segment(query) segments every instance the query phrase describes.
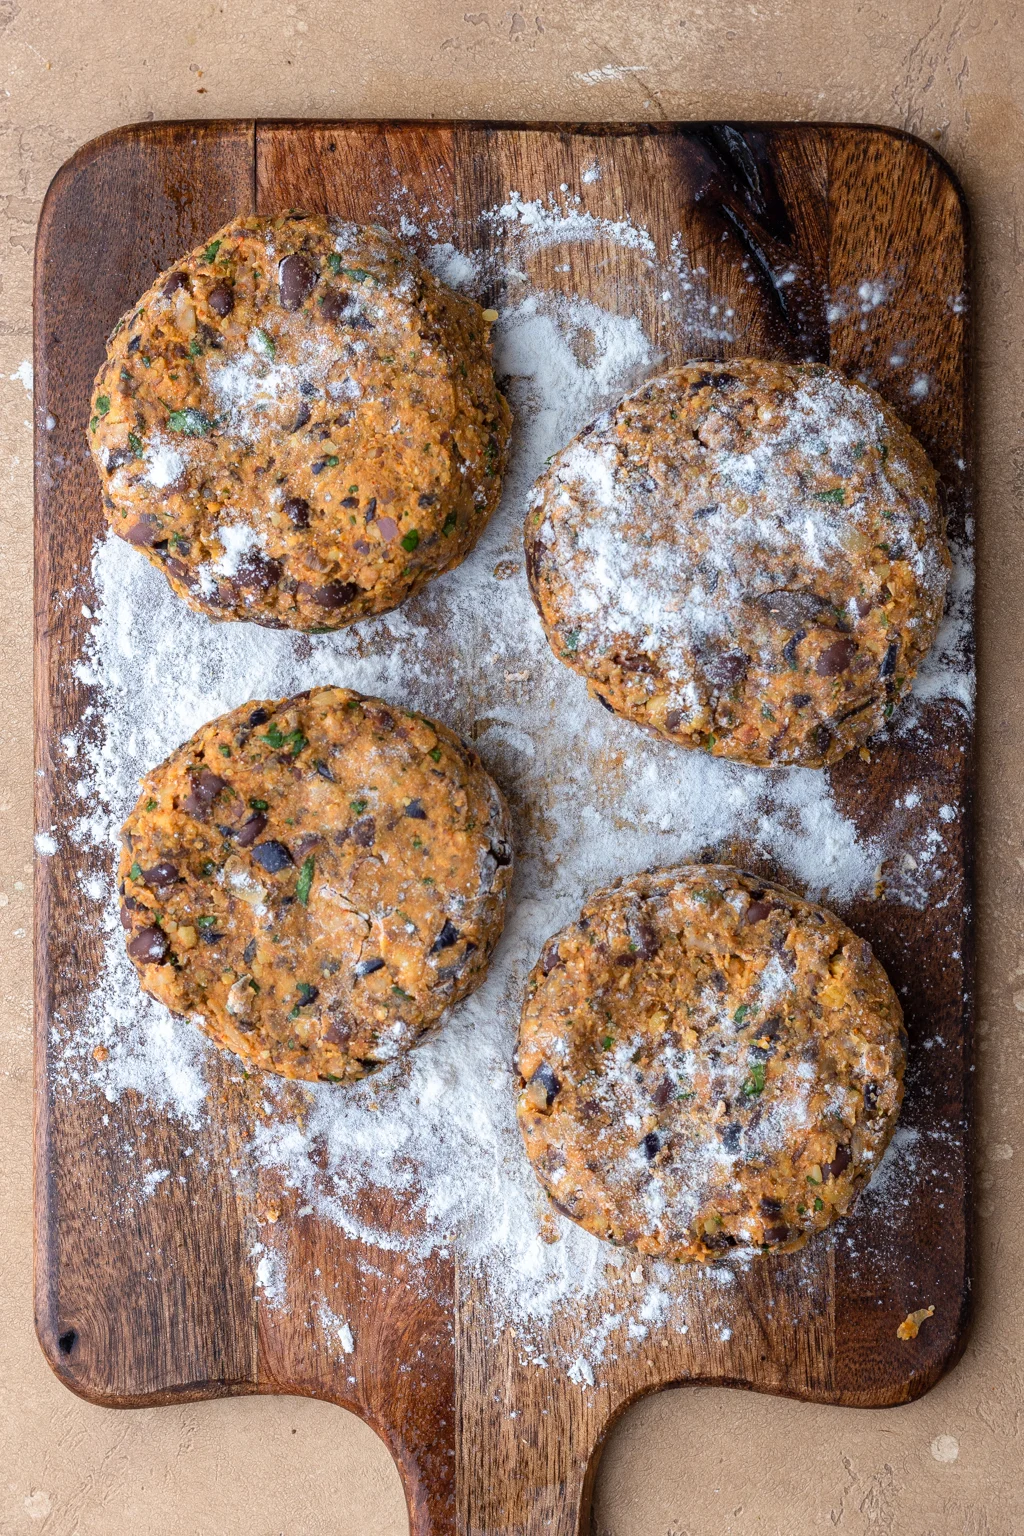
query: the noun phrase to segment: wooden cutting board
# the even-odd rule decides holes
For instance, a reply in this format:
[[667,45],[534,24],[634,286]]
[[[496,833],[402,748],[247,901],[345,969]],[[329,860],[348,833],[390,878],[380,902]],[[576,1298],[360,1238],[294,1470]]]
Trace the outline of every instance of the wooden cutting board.
[[[905,812],[906,847],[945,805],[955,813],[922,910],[884,890],[843,910],[884,962],[903,1000],[912,1047],[904,1119],[927,1152],[907,1198],[886,1209],[884,1243],[864,1202],[838,1239],[737,1272],[722,1328],[723,1303],[698,1270],[674,1281],[690,1298],[688,1333],[654,1325],[645,1341],[602,1364],[594,1388],[524,1362],[510,1331],[494,1328],[484,1287],[451,1256],[416,1259],[366,1249],[309,1214],[255,1225],[274,1188],[242,1191],[229,1172],[245,1143],[245,1106],[215,1063],[203,1169],[182,1153],[180,1132],[128,1093],[112,1104],[56,1088],[53,1057],[97,975],[102,943],[79,898],[81,878],[106,871],[89,851],[62,840],[60,856],[39,860],[36,917],[37,1074],[36,1297],[38,1335],[51,1366],[71,1389],[103,1405],[131,1407],[250,1392],[314,1394],[354,1409],[379,1431],[399,1463],[414,1533],[576,1533],[583,1530],[600,1447],[616,1415],[645,1392],[686,1381],[739,1386],[826,1403],[884,1407],[928,1391],[963,1348],[969,1293],[969,1079],[971,1052],[971,723],[965,711],[942,698],[923,705],[919,727],[832,771],[835,800],[866,836],[880,828],[911,783],[921,800]],[[889,131],[849,126],[766,125],[536,126],[242,121],[143,125],[117,131],[83,148],[54,178],[40,222],[36,268],[36,824],[66,828],[80,814],[56,745],[79,726],[91,691],[74,673],[88,631],[89,557],[103,518],[82,429],[107,330],[158,271],[238,212],[316,209],[395,226],[403,210],[461,250],[498,245],[501,228],[478,217],[510,194],[545,199],[565,182],[598,218],[632,217],[664,251],[678,230],[704,294],[728,297],[737,354],[820,360],[870,374],[924,441],[946,484],[952,533],[964,537],[970,497],[969,334],[965,205],[949,169],[923,142]],[[706,354],[706,342],[667,321],[632,264],[629,283],[582,242],[538,253],[533,281],[636,315],[671,361]],[[255,1233],[288,1261],[289,1311],[259,1301],[251,1252]],[[133,1144],[173,1174],[160,1201],[136,1202],[121,1148]],[[325,1278],[359,1345],[343,1356],[319,1321]],[[610,1292],[552,1325],[552,1346],[566,1345],[614,1303]],[[407,1215],[378,1191],[367,1196],[375,1223],[402,1230]],[[907,1312],[932,1304],[936,1312],[911,1342],[895,1331]],[[581,177],[598,160],[601,179]]]

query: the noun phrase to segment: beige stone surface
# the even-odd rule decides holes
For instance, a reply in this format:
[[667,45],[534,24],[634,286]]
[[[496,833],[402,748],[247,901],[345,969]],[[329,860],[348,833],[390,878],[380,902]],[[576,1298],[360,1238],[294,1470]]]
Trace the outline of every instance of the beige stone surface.
[[373,1433],[337,1408],[302,1401],[249,1399],[133,1413],[106,1412],[75,1399],[49,1374],[32,1333],[30,1164],[31,636],[31,438],[23,362],[30,357],[30,262],[39,203],[54,171],[85,140],[116,125],[146,118],[205,116],[466,116],[558,119],[732,117],[857,120],[898,125],[931,138],[961,174],[974,215],[977,269],[981,679],[979,814],[978,1294],[974,1334],[960,1367],[919,1404],[878,1414],[822,1408],[725,1391],[681,1390],[645,1402],[622,1421],[605,1455],[594,1518],[599,1536],[798,1536],[819,1531],[861,1536],[1011,1536],[1024,1530],[1021,1421],[1024,1406],[1023,1191],[1017,1186],[1024,1065],[1024,789],[1024,665],[1018,609],[1024,584],[1024,353],[1024,186],[1024,7],[1009,0],[804,0],[536,0],[521,13],[484,0],[297,0],[162,0],[0,0],[0,716],[0,1502],[0,1532],[96,1536],[277,1536],[389,1536],[407,1529],[398,1478]]

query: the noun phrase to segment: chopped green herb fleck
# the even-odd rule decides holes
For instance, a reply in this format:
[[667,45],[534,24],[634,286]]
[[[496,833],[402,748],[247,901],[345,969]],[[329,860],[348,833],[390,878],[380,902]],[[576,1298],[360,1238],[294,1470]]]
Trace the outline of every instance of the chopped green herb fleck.
[[96,414],[101,417],[106,415],[109,411],[110,407],[110,398],[106,395],[102,395],[96,398],[95,406]]
[[202,410],[191,407],[170,412],[167,423],[170,430],[192,437],[201,437],[207,435],[212,428],[213,422]]
[[197,338],[193,338],[189,345],[189,356],[194,357],[202,355],[204,348]]
[[350,802],[350,809],[357,815],[361,815],[366,809],[369,802],[365,799],[357,799]]
[[342,266],[339,270],[360,284],[373,281],[373,274],[365,269],[361,268],[354,268]]
[[230,746],[226,744],[220,744],[218,750],[225,758],[230,758],[232,754]]
[[435,763],[439,762],[441,759],[441,751],[439,747],[430,750],[428,754]]
[[606,1035],[601,1041],[602,1050],[607,1051],[613,1048],[614,1044],[614,1037],[610,1035]]
[[817,1213],[824,1209],[824,1203],[821,1197],[816,1197],[814,1203],[814,1209]]
[[202,254],[202,261],[208,264],[213,262],[222,243],[221,240],[217,239],[210,242],[204,250]]
[[568,632],[566,636],[566,650],[573,653],[577,650],[580,638],[580,632],[577,628]]
[[328,264],[332,272],[336,274],[341,271],[342,265],[342,261],[340,255],[334,251],[328,254]]
[[330,467],[337,467],[340,461],[339,457],[335,455],[330,455],[325,458],[324,463]]
[[276,342],[264,329],[256,327],[250,334],[249,343],[253,350],[268,359],[273,359],[276,353]]
[[762,1092],[765,1085],[765,1068],[763,1063],[755,1063],[751,1066],[749,1075],[743,1086],[743,1093],[748,1096],[753,1096]]
[[201,916],[197,918],[197,926],[203,930],[207,930],[214,927],[216,920],[214,916]]
[[150,798],[146,803],[145,807],[146,811],[151,811],[157,808],[158,802],[156,799]]
[[845,490],[841,487],[837,487],[829,490],[814,493],[816,499],[823,502],[839,505],[843,505],[845,501]]
[[296,886],[296,898],[304,907],[308,904],[315,864],[314,858],[311,854],[303,861]]
[[142,876],[141,868],[137,861],[130,866],[129,876],[133,881],[137,881],[141,880]]
[[411,553],[416,549],[420,541],[420,537],[417,529],[412,529],[404,535],[400,541],[402,548]]
[[269,803],[262,799],[252,798],[247,802],[250,808],[257,811],[266,811],[269,807]]
[[407,1001],[414,1001],[413,997],[396,984],[391,989],[393,994]]
[[735,1010],[733,1017],[735,1023],[742,1024],[752,1011],[752,1005],[742,1004]]
[[296,989],[302,1005],[306,1005],[315,997],[317,990],[314,986],[306,982],[298,982]]
[[446,517],[441,532],[444,537],[448,537],[455,529],[457,525],[457,516],[455,512],[450,512]]

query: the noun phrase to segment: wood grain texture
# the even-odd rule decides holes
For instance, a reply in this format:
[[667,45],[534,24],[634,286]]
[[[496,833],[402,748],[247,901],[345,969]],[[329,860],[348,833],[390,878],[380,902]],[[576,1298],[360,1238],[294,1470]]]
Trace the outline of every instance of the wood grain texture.
[[[965,713],[939,700],[923,706],[918,727],[831,772],[835,799],[863,833],[909,849],[945,804],[958,811],[925,906],[907,905],[883,868],[879,895],[843,909],[885,964],[903,1000],[912,1046],[904,1118],[930,1148],[912,1196],[883,1214],[868,1195],[837,1237],[739,1272],[727,1295],[700,1270],[683,1270],[672,1283],[687,1302],[688,1333],[658,1327],[602,1365],[593,1390],[528,1364],[511,1330],[496,1328],[485,1285],[450,1257],[421,1260],[364,1248],[312,1215],[259,1224],[262,1209],[288,1200],[269,1172],[244,1187],[230,1176],[255,1111],[249,1095],[218,1079],[200,1169],[137,1100],[120,1099],[101,1126],[91,1097],[57,1099],[49,1050],[50,1034],[68,1030],[98,967],[99,935],[76,924],[78,882],[90,865],[45,861],[37,885],[37,1313],[48,1360],[72,1389],[108,1404],[128,1406],[250,1391],[310,1393],[352,1407],[379,1431],[400,1464],[414,1532],[577,1536],[583,1529],[600,1447],[614,1418],[640,1395],[676,1382],[720,1383],[826,1402],[878,1407],[909,1400],[930,1388],[963,1348],[969,1289],[969,1082],[971,1047],[971,727]],[[966,316],[967,242],[963,198],[945,165],[922,143],[895,133],[858,127],[781,125],[540,126],[402,123],[213,123],[129,128],[87,147],[58,174],[46,202],[37,247],[36,372],[40,415],[57,423],[37,444],[37,824],[65,824],[75,812],[54,751],[62,733],[78,727],[89,693],[72,672],[85,638],[79,598],[102,513],[81,430],[106,331],[158,269],[240,209],[316,208],[398,229],[403,215],[431,238],[493,255],[500,274],[508,226],[479,216],[510,195],[543,199],[566,182],[596,218],[632,217],[668,259],[674,236],[687,254],[692,303],[673,310],[658,301],[644,251],[595,242],[534,248],[523,279],[495,277],[486,299],[501,308],[532,284],[636,316],[669,362],[709,353],[705,331],[688,318],[719,304],[739,340],[711,352],[832,361],[877,383],[920,435],[944,477],[954,534],[966,533],[970,486],[969,345]],[[127,1204],[118,1149],[141,1147],[174,1173],[167,1200]],[[289,1311],[259,1303],[251,1250],[257,1238],[288,1262]],[[566,1350],[616,1302],[622,1280],[552,1326],[552,1353]],[[355,1356],[341,1355],[321,1322],[325,1294],[360,1340]],[[373,1225],[408,1229],[409,1215],[378,1192],[365,1197]],[[898,1342],[894,1327],[909,1310],[932,1303],[937,1312],[914,1342]],[[714,852],[790,880],[739,844]],[[899,804],[910,783],[922,796],[912,809]],[[584,184],[583,169],[599,160],[602,177]]]

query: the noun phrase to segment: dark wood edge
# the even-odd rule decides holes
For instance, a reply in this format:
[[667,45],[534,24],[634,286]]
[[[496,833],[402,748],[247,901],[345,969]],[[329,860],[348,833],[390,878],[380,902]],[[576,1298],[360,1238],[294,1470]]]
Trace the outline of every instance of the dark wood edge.
[[[656,123],[515,121],[467,119],[224,119],[163,119],[124,125],[86,142],[55,172],[42,202],[35,247],[34,294],[38,293],[41,259],[53,206],[71,177],[127,138],[156,138],[166,130],[205,132],[249,126],[253,134],[253,177],[260,129],[344,126],[400,130],[455,129],[650,137],[697,129],[712,122],[761,131],[844,131],[888,136],[922,149],[957,196],[970,274],[973,225],[961,181],[942,154],[918,135],[883,125],[842,122],[709,119]],[[45,1359],[64,1386],[91,1403],[110,1408],[154,1407],[227,1396],[290,1395],[320,1398],[349,1409],[373,1428],[397,1460],[410,1499],[401,1449],[358,1403],[292,1384],[214,1381],[129,1396],[92,1391],[69,1373],[51,1326],[50,1226],[51,1222],[50,1181],[44,1170],[49,1101],[47,1071],[50,1012],[49,981],[43,962],[48,915],[48,882],[37,878],[34,913],[35,1074],[34,1155],[36,1332]],[[651,1393],[693,1385],[724,1387],[830,1405],[872,1408],[901,1406],[923,1396],[959,1361],[967,1344],[972,1319],[971,1286],[973,1271],[971,1165],[967,1160],[964,1279],[959,1317],[949,1349],[937,1360],[907,1379],[907,1391],[883,1401],[864,1402],[779,1390],[727,1377],[684,1378],[642,1388],[616,1405],[601,1430],[588,1465],[581,1518],[585,1517],[606,1438],[623,1412]],[[50,645],[40,593],[48,591],[48,575],[38,533],[43,509],[38,479],[35,483],[34,597],[35,821],[37,828],[50,801],[42,749],[50,716],[50,699],[44,688]],[[967,1042],[968,1140],[973,1129],[973,1029],[975,988],[975,838],[965,841],[965,883],[970,903],[964,958],[967,981],[964,1034]],[[972,496],[974,468],[973,393],[973,314],[969,303],[965,349],[967,353],[964,454]],[[976,816],[976,731],[972,729],[967,781],[968,822],[973,832]],[[33,344],[37,378],[44,377],[39,367],[40,332],[34,323]],[[34,401],[35,436],[44,413],[45,398]]]

